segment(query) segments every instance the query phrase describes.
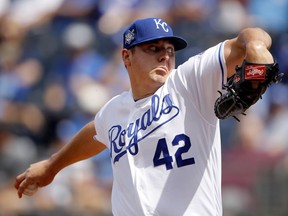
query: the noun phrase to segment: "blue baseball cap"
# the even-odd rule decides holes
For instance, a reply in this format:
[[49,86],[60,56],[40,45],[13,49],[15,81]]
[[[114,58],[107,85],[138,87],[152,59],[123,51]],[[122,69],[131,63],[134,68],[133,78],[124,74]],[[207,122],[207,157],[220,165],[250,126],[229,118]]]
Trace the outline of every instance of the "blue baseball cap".
[[182,38],[178,36],[174,36],[172,28],[165,22],[162,19],[158,18],[148,18],[144,19],[141,19],[137,20],[129,26],[123,35],[123,48],[124,48],[128,49],[136,45],[154,40],[163,39],[168,39],[170,40],[172,44],[174,44],[175,51],[183,49],[187,46],[187,42]]

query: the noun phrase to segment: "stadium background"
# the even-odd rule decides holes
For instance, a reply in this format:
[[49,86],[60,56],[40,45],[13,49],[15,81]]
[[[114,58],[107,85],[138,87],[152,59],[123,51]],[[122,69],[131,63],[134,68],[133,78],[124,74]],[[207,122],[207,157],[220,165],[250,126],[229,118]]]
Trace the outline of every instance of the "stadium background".
[[221,122],[223,146],[223,207],[225,216],[288,216],[288,93],[287,84],[288,54],[288,0],[122,0],[1,0],[0,5],[0,216],[40,216],[57,215],[65,216],[92,215],[111,216],[110,197],[112,174],[107,150],[96,157],[76,164],[62,171],[56,178],[52,185],[40,190],[35,196],[19,199],[13,186],[16,175],[26,169],[29,164],[45,158],[67,142],[87,121],[91,120],[102,105],[111,97],[129,88],[128,78],[120,56],[123,29],[135,19],[145,17],[161,17],[171,25],[176,33],[187,39],[189,43],[188,48],[177,53],[177,64],[181,63],[190,56],[196,54],[225,39],[234,37],[243,28],[249,26],[259,26],[268,31],[273,39],[272,53],[279,63],[281,72],[286,73],[282,83],[269,89],[261,101],[251,108],[247,117],[243,117],[240,124],[232,118]]

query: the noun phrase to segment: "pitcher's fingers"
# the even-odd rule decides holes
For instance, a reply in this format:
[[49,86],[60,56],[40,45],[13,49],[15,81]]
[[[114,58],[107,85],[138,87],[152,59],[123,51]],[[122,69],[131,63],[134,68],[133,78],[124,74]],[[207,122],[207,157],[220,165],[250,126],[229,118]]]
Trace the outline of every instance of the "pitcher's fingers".
[[29,181],[28,183],[27,179],[24,178],[20,184],[18,188],[18,197],[21,198],[24,191],[29,185]]
[[25,173],[23,173],[21,174],[16,177],[14,186],[18,191],[19,186],[21,183],[25,178]]

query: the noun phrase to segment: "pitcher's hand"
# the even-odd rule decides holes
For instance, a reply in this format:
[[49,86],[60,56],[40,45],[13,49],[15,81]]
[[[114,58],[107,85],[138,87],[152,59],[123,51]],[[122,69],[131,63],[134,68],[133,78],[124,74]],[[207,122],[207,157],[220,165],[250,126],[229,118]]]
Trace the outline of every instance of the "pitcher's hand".
[[37,191],[38,187],[43,187],[51,183],[56,175],[49,169],[49,164],[48,160],[44,160],[30,165],[30,167],[24,172],[16,177],[16,180],[14,185],[18,192],[18,197],[21,198],[23,194],[30,195],[30,196],[34,194]]

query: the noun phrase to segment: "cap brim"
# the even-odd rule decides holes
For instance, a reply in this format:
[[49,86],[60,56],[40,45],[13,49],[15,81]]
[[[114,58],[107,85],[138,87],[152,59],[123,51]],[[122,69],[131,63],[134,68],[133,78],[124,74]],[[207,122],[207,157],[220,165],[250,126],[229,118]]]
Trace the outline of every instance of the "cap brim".
[[174,46],[175,51],[183,49],[187,47],[187,43],[186,40],[180,37],[175,36],[170,38],[171,42],[175,45]]
[[129,47],[130,48],[137,45],[152,41],[157,40],[163,39],[167,39],[171,41],[171,42],[174,46],[175,51],[177,51],[183,49],[187,47],[187,43],[186,40],[180,37],[176,36],[166,37],[168,36],[162,36],[164,37],[160,37],[150,38],[137,43],[134,43],[133,46]]

